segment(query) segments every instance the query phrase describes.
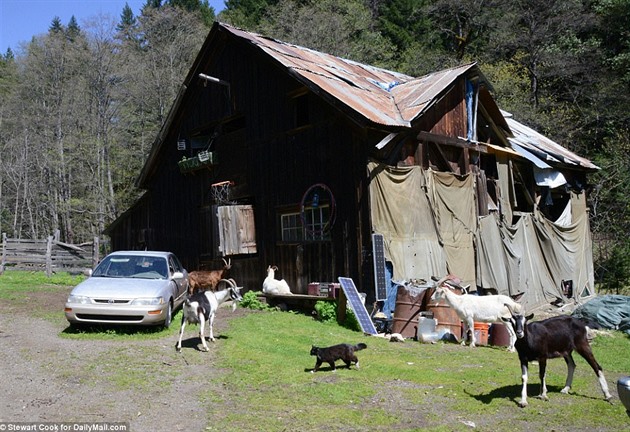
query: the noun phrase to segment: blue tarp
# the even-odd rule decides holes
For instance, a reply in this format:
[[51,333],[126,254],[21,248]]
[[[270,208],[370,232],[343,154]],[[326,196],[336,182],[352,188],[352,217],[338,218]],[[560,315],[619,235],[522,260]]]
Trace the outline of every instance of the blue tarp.
[[616,295],[605,295],[594,298],[576,309],[572,315],[577,318],[594,321],[604,328],[623,331],[630,335],[630,296]]

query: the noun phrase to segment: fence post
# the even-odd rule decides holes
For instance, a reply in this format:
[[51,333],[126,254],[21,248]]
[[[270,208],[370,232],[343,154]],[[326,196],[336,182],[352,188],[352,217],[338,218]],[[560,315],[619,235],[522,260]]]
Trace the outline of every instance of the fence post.
[[47,239],[46,258],[46,273],[48,277],[52,277],[52,250],[53,236],[49,236]]
[[6,256],[6,242],[7,244],[6,237],[6,233],[2,232],[2,255],[0,263],[0,276],[4,271]]
[[100,260],[99,261],[100,247],[100,239],[97,235],[96,237],[95,235],[93,243],[92,260],[92,269],[94,269]]

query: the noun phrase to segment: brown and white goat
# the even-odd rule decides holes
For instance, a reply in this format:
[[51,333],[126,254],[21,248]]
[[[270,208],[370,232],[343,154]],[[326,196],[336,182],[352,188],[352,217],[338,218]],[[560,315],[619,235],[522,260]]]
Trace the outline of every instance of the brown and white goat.
[[525,316],[512,312],[511,317],[503,320],[512,326],[516,334],[517,339],[515,345],[520,361],[522,376],[522,390],[519,404],[522,408],[528,405],[527,401],[528,361],[539,361],[539,375],[541,382],[541,393],[538,397],[544,400],[548,400],[546,382],[546,367],[547,359],[564,357],[568,370],[565,386],[560,392],[567,394],[571,388],[575,366],[572,354],[573,350],[577,351],[589,364],[597,376],[602,391],[606,400],[609,401],[612,397],[610,393],[601,367],[596,360],[587,339],[587,330],[585,324],[573,317],[565,315],[549,318],[541,321],[526,323],[533,315]]
[[207,271],[197,270],[199,271],[193,271],[189,273],[189,283],[188,294],[191,295],[198,291],[215,290],[220,280],[225,279],[228,272],[231,268],[231,259],[228,260],[222,259],[224,263],[224,267],[222,269]]

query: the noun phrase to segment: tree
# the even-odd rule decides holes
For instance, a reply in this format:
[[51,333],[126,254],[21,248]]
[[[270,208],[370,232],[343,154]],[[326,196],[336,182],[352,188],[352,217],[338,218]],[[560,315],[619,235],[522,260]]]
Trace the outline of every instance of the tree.
[[137,26],[137,20],[130,6],[126,2],[120,17],[120,21],[116,27],[116,30],[119,32],[126,33]]
[[74,15],[72,15],[70,20],[66,29],[66,34],[68,39],[72,41],[80,34],[81,30],[78,24]]
[[257,30],[264,34],[269,35],[284,41],[308,47],[316,50],[370,64],[386,67],[392,65],[393,48],[388,41],[372,30],[371,12],[362,0],[348,0],[341,2],[334,0],[308,1],[281,0],[278,4],[270,8],[263,17]]
[[227,0],[224,2],[225,8],[221,13],[221,17],[227,22],[235,26],[246,29],[253,30],[257,28],[266,11],[278,3],[278,0]]
[[178,7],[192,13],[198,13],[200,16],[203,23],[209,28],[213,23],[215,18],[215,12],[214,8],[210,6],[207,0],[169,0],[167,3],[174,7]]
[[426,2],[422,10],[431,20],[432,25],[440,34],[442,47],[454,54],[460,63],[466,56],[474,56],[480,49],[469,52],[474,45],[485,47],[488,36],[497,19],[498,2],[494,0],[438,0],[431,2]]
[[49,33],[58,33],[63,32],[64,29],[60,19],[57,15],[53,19],[49,28]]

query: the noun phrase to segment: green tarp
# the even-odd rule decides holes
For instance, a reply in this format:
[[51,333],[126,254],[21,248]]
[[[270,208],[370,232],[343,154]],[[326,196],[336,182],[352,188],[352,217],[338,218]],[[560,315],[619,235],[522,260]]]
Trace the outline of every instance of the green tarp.
[[573,194],[570,204],[571,222],[560,225],[548,220],[539,212],[522,213],[514,225],[506,225],[496,212],[478,219],[476,209],[474,175],[461,176],[414,167],[394,167],[372,163],[369,165],[372,229],[385,237],[385,258],[393,264],[393,280],[430,279],[432,275],[440,277],[449,273],[459,277],[474,290],[479,287],[503,294],[526,293],[520,301],[528,311],[552,302],[567,300],[561,287],[562,280],[571,280],[573,285],[573,296],[579,298],[592,295],[594,283],[590,233],[583,195]]

